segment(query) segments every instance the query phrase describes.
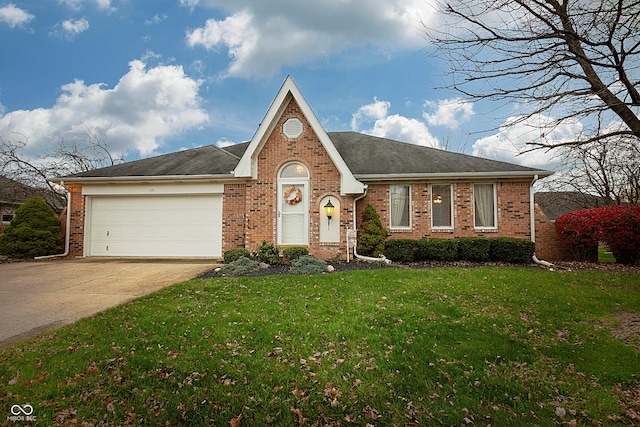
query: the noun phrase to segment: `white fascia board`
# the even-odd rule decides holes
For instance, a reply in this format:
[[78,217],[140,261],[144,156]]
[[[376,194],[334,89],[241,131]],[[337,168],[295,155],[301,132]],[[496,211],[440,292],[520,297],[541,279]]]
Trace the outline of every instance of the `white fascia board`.
[[268,110],[237,165],[233,172],[235,177],[252,178],[257,180],[257,162],[255,154],[257,154],[270,134],[275,122],[281,115],[283,106],[291,90],[291,86],[296,86],[289,75],[285,81]]
[[126,183],[168,182],[210,182],[214,181],[221,182],[230,182],[237,181],[234,177],[232,173],[221,175],[174,175],[152,176],[127,176],[105,177],[57,177],[49,179],[52,182],[79,183],[80,184],[103,184]]
[[246,177],[257,178],[257,154],[273,129],[273,124],[277,122],[289,100],[289,96],[294,98],[306,119],[317,136],[341,175],[341,194],[362,194],[365,188],[363,183],[357,180],[342,158],[291,76],[288,76],[268,111],[233,173],[237,177]]
[[224,183],[200,182],[186,182],[181,183],[171,182],[157,182],[139,183],[125,183],[105,185],[106,184],[91,184],[83,185],[82,190],[83,195],[99,196],[112,195],[110,196],[125,195],[140,195],[144,196],[175,195],[199,195],[206,194],[211,195],[224,193]]
[[481,179],[519,179],[531,179],[535,176],[541,178],[550,176],[555,172],[539,170],[528,172],[519,171],[501,172],[478,172],[456,173],[424,173],[402,174],[360,174],[356,176],[359,180],[368,182],[375,181],[402,181],[425,180],[458,180]]

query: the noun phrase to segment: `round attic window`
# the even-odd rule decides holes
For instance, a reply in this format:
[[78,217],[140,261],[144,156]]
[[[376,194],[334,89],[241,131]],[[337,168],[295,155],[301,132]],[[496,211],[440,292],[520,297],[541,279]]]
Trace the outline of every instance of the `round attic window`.
[[303,129],[303,124],[299,119],[295,118],[291,118],[286,121],[283,126],[283,131],[284,135],[288,138],[295,138],[299,137],[302,133]]

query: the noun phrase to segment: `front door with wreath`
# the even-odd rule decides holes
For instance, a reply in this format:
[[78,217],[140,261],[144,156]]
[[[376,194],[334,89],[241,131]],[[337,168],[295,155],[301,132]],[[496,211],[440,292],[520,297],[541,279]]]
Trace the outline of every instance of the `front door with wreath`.
[[309,181],[309,176],[307,168],[300,163],[294,162],[286,165],[281,169],[278,180],[278,216],[277,244],[287,246],[307,246],[309,242],[309,199],[308,195]]

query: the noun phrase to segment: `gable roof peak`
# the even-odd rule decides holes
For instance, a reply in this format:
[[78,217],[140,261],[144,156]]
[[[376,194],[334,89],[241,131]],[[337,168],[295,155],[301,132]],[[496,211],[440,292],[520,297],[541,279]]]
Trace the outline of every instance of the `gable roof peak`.
[[288,75],[267,112],[233,172],[235,177],[245,177],[257,178],[258,164],[258,154],[273,131],[275,126],[291,99],[295,100],[304,116],[339,171],[341,176],[341,186],[340,193],[345,194],[363,194],[365,186],[355,178],[324,129],[292,77]]

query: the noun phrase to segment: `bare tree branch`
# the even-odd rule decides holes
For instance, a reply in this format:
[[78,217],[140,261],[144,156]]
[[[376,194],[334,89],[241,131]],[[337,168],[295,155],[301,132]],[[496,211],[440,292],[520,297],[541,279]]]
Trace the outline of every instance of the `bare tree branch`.
[[[560,145],[578,145],[630,135],[640,142],[640,119],[638,115],[640,104],[640,0],[450,0],[440,4],[440,9],[448,21],[437,28],[424,28],[426,35],[438,54],[451,63],[452,83],[447,87],[458,91],[472,100],[491,100],[514,101],[528,109],[524,117],[542,114],[555,117],[559,123],[569,118],[608,117],[609,122],[619,119],[626,127],[608,133],[600,124],[575,140]],[[550,148],[553,144],[533,142],[537,146]]]
[[60,192],[53,183],[49,181],[53,177],[69,175],[98,168],[115,165],[125,161],[123,155],[116,155],[110,151],[102,136],[85,127],[86,132],[73,135],[70,140],[60,139],[49,151],[45,151],[37,155],[30,154],[29,139],[26,135],[13,134],[14,139],[6,139],[0,135],[0,174],[6,177],[43,191],[43,198],[52,205],[63,206],[66,199],[65,194]]

